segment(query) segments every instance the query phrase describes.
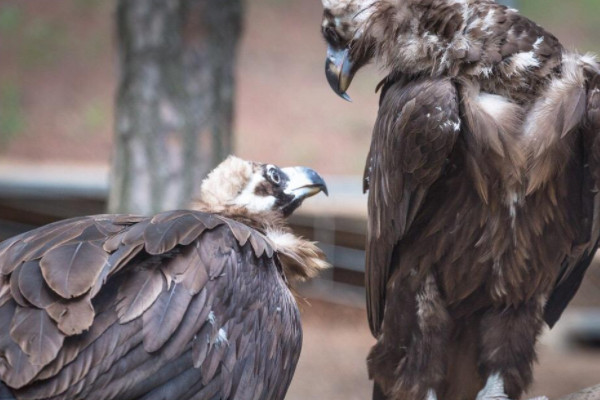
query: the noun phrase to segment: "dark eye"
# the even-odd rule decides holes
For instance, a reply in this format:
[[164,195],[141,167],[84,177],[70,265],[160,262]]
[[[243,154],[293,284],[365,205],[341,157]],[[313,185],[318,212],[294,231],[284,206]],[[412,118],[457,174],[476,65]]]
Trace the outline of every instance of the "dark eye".
[[279,172],[277,168],[272,167],[270,168],[269,168],[267,172],[268,178],[271,182],[277,185],[281,182],[281,177]]

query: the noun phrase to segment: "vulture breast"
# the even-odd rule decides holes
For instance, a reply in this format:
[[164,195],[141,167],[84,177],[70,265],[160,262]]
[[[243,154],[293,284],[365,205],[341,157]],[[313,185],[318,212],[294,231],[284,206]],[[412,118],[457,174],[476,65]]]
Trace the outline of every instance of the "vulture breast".
[[0,377],[3,385],[0,389],[16,399],[283,399],[290,382],[300,353],[301,337],[298,309],[283,277],[277,255],[268,239],[252,228],[221,216],[193,211],[170,211],[150,218],[112,215],[77,218],[48,225],[3,242],[0,246]]

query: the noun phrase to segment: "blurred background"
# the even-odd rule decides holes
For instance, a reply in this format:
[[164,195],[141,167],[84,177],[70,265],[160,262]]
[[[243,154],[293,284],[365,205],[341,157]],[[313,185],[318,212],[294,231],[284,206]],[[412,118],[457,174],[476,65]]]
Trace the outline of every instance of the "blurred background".
[[[330,197],[310,199],[293,220],[295,230],[320,242],[335,267],[319,279],[301,287],[305,345],[288,399],[367,399],[371,391],[364,360],[373,341],[367,328],[364,306],[363,270],[366,200],[361,193],[361,175],[379,100],[373,89],[384,74],[371,66],[357,75],[350,92],[354,103],[346,103],[332,93],[324,77],[325,44],[320,36],[321,1],[317,0],[0,0],[0,239],[61,218],[110,211],[147,213],[180,206],[192,196],[204,174],[229,151],[248,159],[282,165],[307,165],[325,175],[330,187]],[[542,338],[534,388],[528,395],[562,395],[600,382],[600,262],[595,263],[578,295],[557,327]],[[600,52],[600,0],[520,0],[511,4],[553,33],[570,49]]]

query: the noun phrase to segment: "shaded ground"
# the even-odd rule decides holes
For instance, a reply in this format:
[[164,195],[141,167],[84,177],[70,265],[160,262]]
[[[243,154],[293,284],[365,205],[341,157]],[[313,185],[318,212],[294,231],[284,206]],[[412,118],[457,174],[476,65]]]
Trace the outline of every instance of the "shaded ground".
[[[296,374],[287,398],[291,400],[316,399],[341,400],[362,400],[370,398],[371,384],[367,379],[367,374],[364,360],[369,349],[373,342],[366,323],[366,311],[312,300],[312,306],[303,309],[304,342],[303,349]],[[539,361],[535,369],[535,382],[528,394],[530,396],[545,395],[554,399],[592,385],[600,383],[600,350],[580,349],[563,350],[545,343],[545,338],[539,348]]]

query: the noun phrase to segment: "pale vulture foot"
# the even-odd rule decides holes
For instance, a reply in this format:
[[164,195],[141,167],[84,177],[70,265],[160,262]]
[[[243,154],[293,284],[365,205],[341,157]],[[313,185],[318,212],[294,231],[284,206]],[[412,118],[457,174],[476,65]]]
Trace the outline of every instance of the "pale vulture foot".
[[[499,374],[496,373],[489,376],[486,383],[485,387],[477,394],[476,400],[511,400],[506,394],[504,390],[504,385],[503,380]],[[528,400],[550,400],[545,396],[540,396]]]
[[433,389],[429,389],[427,393],[427,395],[426,400],[437,400],[437,397],[434,390]]

